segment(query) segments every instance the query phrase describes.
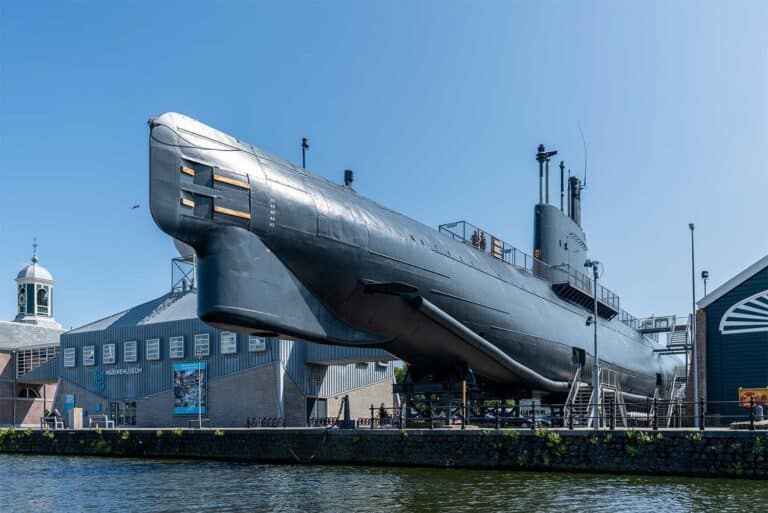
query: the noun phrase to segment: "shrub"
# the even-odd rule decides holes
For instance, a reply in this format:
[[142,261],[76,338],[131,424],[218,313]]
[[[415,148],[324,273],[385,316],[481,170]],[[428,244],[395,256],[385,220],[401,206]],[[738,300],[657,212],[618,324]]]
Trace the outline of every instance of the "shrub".
[[125,441],[129,440],[130,438],[130,432],[128,431],[123,431],[120,436],[121,439]]
[[765,449],[765,445],[763,439],[763,438],[758,436],[754,440],[752,449],[752,453],[755,455],[760,455]]
[[175,436],[180,437],[183,435],[183,430],[180,428],[176,428],[172,430],[172,432]]
[[161,430],[157,430],[156,432],[156,436],[157,438],[161,438],[163,435],[163,431]]
[[214,432],[214,436],[219,437],[223,437],[224,435],[224,431],[220,429],[216,429]]

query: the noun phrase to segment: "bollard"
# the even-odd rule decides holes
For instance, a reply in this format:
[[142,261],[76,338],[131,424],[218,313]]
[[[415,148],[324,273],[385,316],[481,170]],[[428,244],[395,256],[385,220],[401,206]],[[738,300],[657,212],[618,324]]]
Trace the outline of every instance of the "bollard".
[[754,430],[754,422],[755,418],[754,411],[754,396],[751,396],[750,399],[750,430]]
[[701,397],[699,406],[700,416],[699,430],[704,430],[705,428],[705,402],[703,397]]
[[535,401],[536,400],[532,400],[531,403],[532,412],[531,415],[531,429],[534,430],[536,429],[535,424],[536,424]]
[[373,429],[374,427],[374,419],[375,421],[374,412],[374,406],[375,405],[371,404],[370,409],[370,429]]
[[574,415],[573,408],[573,402],[572,400],[569,406],[569,416],[568,427],[569,431],[574,429],[573,416]]
[[465,416],[466,418],[465,406],[463,402],[461,404],[461,413],[462,411],[461,420],[461,429],[464,430],[465,428]]
[[658,430],[658,406],[657,399],[655,396],[653,399],[653,430],[656,431]]

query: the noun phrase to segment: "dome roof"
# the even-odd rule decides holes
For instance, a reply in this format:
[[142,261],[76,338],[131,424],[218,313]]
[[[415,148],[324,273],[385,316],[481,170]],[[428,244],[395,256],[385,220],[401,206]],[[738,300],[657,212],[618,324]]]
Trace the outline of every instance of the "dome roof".
[[32,262],[21,270],[18,272],[16,279],[21,280],[28,279],[33,280],[53,282],[53,278],[50,272],[38,263],[35,257]]

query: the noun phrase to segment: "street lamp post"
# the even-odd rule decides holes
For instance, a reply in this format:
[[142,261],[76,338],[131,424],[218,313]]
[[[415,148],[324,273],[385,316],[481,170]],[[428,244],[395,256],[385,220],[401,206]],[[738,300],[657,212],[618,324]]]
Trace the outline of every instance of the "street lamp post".
[[707,283],[709,276],[709,272],[706,270],[702,270],[701,273],[701,277],[703,281],[704,296],[706,297],[707,293]]
[[693,380],[694,392],[693,396],[694,404],[694,425],[698,427],[700,422],[699,401],[698,372],[697,350],[696,337],[696,307],[695,266],[694,233],[695,227],[694,223],[689,223],[689,227],[691,234],[691,272],[692,294],[691,340],[692,348],[693,372]]
[[197,374],[198,396],[198,428],[202,430],[202,378],[201,365],[203,354],[201,347],[196,351],[197,367]]
[[16,415],[17,377],[17,371],[18,367],[17,360],[17,352],[14,348],[12,351],[12,367],[13,379],[12,402],[12,422],[15,429],[16,426]]
[[584,266],[592,269],[593,273],[593,281],[594,289],[593,293],[594,301],[593,316],[594,334],[593,347],[594,361],[592,374],[593,390],[593,416],[595,428],[599,429],[600,425],[599,410],[599,374],[598,351],[598,294],[599,262],[594,260],[586,260]]

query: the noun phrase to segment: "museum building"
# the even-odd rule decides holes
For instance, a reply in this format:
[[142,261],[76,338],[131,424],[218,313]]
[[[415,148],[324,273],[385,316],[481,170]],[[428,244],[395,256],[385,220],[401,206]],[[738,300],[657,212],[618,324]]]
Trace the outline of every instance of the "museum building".
[[168,293],[148,302],[75,329],[61,336],[61,357],[36,369],[27,379],[58,380],[56,405],[72,425],[72,411],[82,411],[85,426],[94,415],[108,415],[119,425],[145,427],[190,426],[201,415],[215,427],[243,427],[261,419],[274,419],[288,426],[309,426],[313,419],[337,416],[343,396],[349,394],[352,417],[369,417],[371,404],[393,406],[394,358],[383,350],[334,346],[277,338],[268,338],[220,330],[203,323],[197,316],[197,290],[186,279]]

